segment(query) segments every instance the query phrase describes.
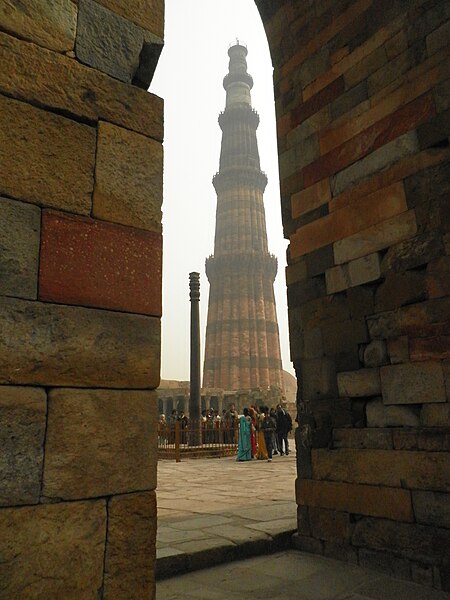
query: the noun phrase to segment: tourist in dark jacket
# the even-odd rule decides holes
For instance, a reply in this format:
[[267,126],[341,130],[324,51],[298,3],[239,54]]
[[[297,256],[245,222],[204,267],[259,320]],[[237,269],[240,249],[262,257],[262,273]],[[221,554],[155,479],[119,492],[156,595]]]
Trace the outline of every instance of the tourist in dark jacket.
[[288,412],[279,404],[276,411],[277,417],[277,434],[279,449],[281,455],[289,455],[289,450],[288,435],[292,428],[292,419]]

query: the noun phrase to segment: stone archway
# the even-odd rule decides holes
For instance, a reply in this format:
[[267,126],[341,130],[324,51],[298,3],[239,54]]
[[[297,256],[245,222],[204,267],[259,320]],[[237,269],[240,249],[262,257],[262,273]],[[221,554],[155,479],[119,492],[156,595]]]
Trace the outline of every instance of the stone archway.
[[[1,594],[11,597],[38,592],[54,598],[107,598],[152,597],[155,520],[155,392],[159,381],[160,243],[162,104],[131,83],[145,82],[157,58],[162,35],[163,0],[153,0],[151,6],[119,0],[59,0],[44,12],[30,3],[26,12],[5,2],[1,9],[0,128],[1,259],[0,304],[0,407],[3,427],[0,500]],[[292,355],[300,381],[298,454],[299,547],[383,568],[449,590],[449,558],[440,551],[449,547],[448,221],[444,203],[448,188],[448,3],[345,1],[312,3],[258,0],[274,63],[284,229],[290,243],[287,277]],[[134,52],[121,56],[116,38],[127,39]],[[150,210],[143,201],[143,189],[152,191]],[[398,558],[388,567],[383,560],[390,555]],[[145,274],[151,271],[154,284],[147,286]]]

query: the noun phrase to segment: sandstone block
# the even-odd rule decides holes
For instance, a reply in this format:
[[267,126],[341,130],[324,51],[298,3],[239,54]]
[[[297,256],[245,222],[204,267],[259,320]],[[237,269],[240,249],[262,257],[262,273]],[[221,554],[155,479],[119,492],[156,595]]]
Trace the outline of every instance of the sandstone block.
[[164,4],[163,0],[100,0],[98,2],[112,11],[154,33],[160,37],[163,37],[164,27]]
[[312,538],[330,541],[349,540],[350,536],[350,516],[348,513],[335,511],[320,507],[309,507],[308,513],[310,521]]
[[433,427],[446,427],[450,426],[450,402],[445,403],[437,404],[432,403],[422,406],[421,413],[421,421],[424,426]]
[[387,340],[387,348],[389,357],[391,364],[405,363],[409,362],[409,353],[408,336],[399,336],[401,337],[392,338]]
[[450,530],[450,494],[421,491],[412,492],[415,519],[419,523],[431,525],[438,527],[444,527]]
[[441,336],[436,336],[428,338],[411,338],[409,344],[411,361],[440,360],[450,358],[450,335],[443,335]]
[[381,367],[380,371],[381,381],[381,386],[384,404],[388,405],[393,404],[415,404],[445,402],[446,398],[444,383],[443,371],[440,363],[432,362],[423,362],[419,363],[408,363]]
[[448,41],[450,37],[450,21],[447,21],[427,36],[426,43],[429,56],[430,55],[436,52],[440,49],[445,47],[448,45]]
[[46,394],[44,390],[28,387],[0,386],[0,421],[2,425],[0,429],[0,479],[2,483],[0,490],[0,506],[8,506],[37,503],[39,499],[44,451],[43,447],[46,422]]
[[304,214],[325,204],[331,199],[329,180],[325,179],[295,194],[291,198],[292,214],[292,218],[295,219]]
[[288,286],[299,281],[303,281],[308,278],[306,258],[301,258],[300,260],[294,263],[287,266],[285,270],[286,284]]
[[0,197],[0,248],[2,249],[0,257],[0,294],[31,299],[36,299],[38,265],[39,261],[40,221],[40,210],[34,206]]
[[430,262],[427,267],[426,285],[428,297],[433,298],[446,296],[450,295],[450,256],[442,256]]
[[375,150],[370,154],[347,167],[332,177],[331,181],[331,185],[333,196],[338,195],[358,181],[382,170],[403,158],[410,156],[419,150],[417,135],[415,131],[411,131]]
[[341,449],[330,450],[318,448],[312,450],[312,470],[314,479],[343,482],[385,486],[399,488],[440,491],[446,492],[450,490],[450,452],[424,452],[420,451]]
[[127,600],[131,598],[153,598],[155,594],[155,555],[156,533],[156,499],[155,492],[144,492],[122,496],[114,496],[110,501],[108,507],[108,532],[106,550],[104,593],[105,600]]
[[[128,83],[134,82],[134,79],[144,55],[141,53],[144,47],[147,33],[144,29],[91,0],[79,0],[76,43],[76,55],[80,61],[115,78]],[[152,56],[147,45],[145,63],[153,63],[147,74],[149,78],[146,83],[145,90],[149,86],[162,46],[162,40],[158,40],[160,44],[154,43],[153,48],[157,56]],[[149,64],[144,67],[148,70]],[[157,38],[153,36],[155,43]]]
[[360,369],[355,371],[343,372],[337,374],[337,378],[339,394],[342,397],[358,397],[373,396],[379,394],[381,389],[380,384],[380,373],[378,368],[370,368],[368,369]]
[[323,358],[316,358],[318,359],[303,360],[301,364],[301,375],[299,378],[302,388],[302,398],[307,401],[313,401],[314,399],[335,397],[337,391],[335,365],[331,359]]
[[367,403],[366,408],[366,419],[368,427],[395,427],[399,426],[416,427],[420,425],[420,421],[418,411],[414,408],[408,406],[396,405],[392,405],[388,406],[384,405],[381,398],[377,398]]
[[155,392],[115,390],[80,390],[63,388],[50,390],[46,442],[43,495],[49,498],[75,499],[89,497],[96,497],[156,488],[156,420],[157,405]]
[[0,112],[2,116],[0,123],[0,192],[11,197],[41,205],[57,208],[80,214],[89,214],[91,207],[91,199],[93,183],[96,136],[95,129],[6,97],[0,97]]
[[163,151],[160,143],[130,131],[101,121],[99,128],[92,216],[105,220],[146,230],[161,232],[161,207],[162,201]]
[[387,449],[392,449],[393,445],[391,430],[387,429],[358,428],[354,429],[339,429],[337,428],[333,430],[333,448],[340,448]]
[[[444,427],[421,427],[414,429],[399,428],[392,431],[393,443],[394,449],[405,450],[423,450],[431,452],[450,451],[450,431]],[[429,407],[434,405],[425,405]]]
[[369,516],[390,518],[390,519],[410,522],[414,521],[410,491],[386,487],[340,483],[302,479],[296,479],[296,499],[298,504],[313,507],[320,507],[353,514],[360,514]]
[[378,253],[374,253],[349,262],[348,265],[348,270],[350,281],[352,287],[364,284],[379,279],[381,275],[380,272],[380,257]]
[[413,236],[417,230],[417,226],[414,211],[411,210],[388,219],[384,221],[371,226],[366,229],[339,241],[335,242],[333,246],[335,262],[339,264],[367,255],[387,247],[395,243]]
[[52,598],[56,600],[92,600],[98,597],[98,590],[102,587],[104,550],[106,535],[106,515],[105,500],[49,504],[39,506],[3,509],[0,512],[0,552],[2,559],[0,566],[0,597],[5,598]]
[[328,270],[325,273],[327,294],[332,294],[337,293],[346,289],[350,287],[350,280],[348,272],[348,265],[339,265]]
[[436,86],[433,91],[437,110],[438,112],[442,112],[450,107],[450,79],[448,78]]
[[297,534],[292,535],[292,542],[295,549],[313,554],[323,554],[323,541],[310,537]]
[[95,307],[156,316],[161,316],[162,246],[161,234],[154,232],[147,232],[91,219],[70,216],[66,214],[49,211],[44,211],[42,222],[42,235],[40,259],[39,299],[46,301]]
[[58,52],[64,52],[73,50],[77,23],[77,9],[75,4],[69,0],[54,0],[50,3],[43,3],[39,0],[27,0],[26,4],[21,3],[14,0],[4,0],[0,6],[0,26],[3,30],[11,32],[19,37]]
[[156,388],[159,383],[160,321],[156,318],[76,307],[72,307],[19,300],[4,297],[0,299],[0,383],[43,385],[64,385],[130,388]]
[[388,363],[388,357],[386,343],[384,340],[374,340],[367,345],[364,349],[363,354],[363,362],[366,367],[378,367],[387,363]]
[[445,529],[435,528],[416,524],[402,523],[382,519],[364,518],[356,523],[352,539],[352,544],[384,552],[394,552],[406,558],[422,562],[426,564],[440,563],[444,560],[448,561],[450,554],[450,532]]
[[394,309],[406,304],[410,304],[421,301],[426,299],[425,275],[421,272],[413,271],[402,273],[388,273],[385,280],[378,288],[375,295],[375,308],[377,312]]
[[384,573],[401,579],[405,579],[409,580],[411,577],[411,566],[409,560],[395,556],[391,553],[369,550],[364,548],[360,548],[357,550],[358,554],[358,563],[361,567]]
[[160,140],[163,136],[163,101],[159,97],[114,79],[105,74],[80,64],[75,60],[18,40],[0,32],[0,59],[10,68],[0,70],[0,90],[7,95],[22,98],[32,103],[42,105],[95,122],[102,119]]

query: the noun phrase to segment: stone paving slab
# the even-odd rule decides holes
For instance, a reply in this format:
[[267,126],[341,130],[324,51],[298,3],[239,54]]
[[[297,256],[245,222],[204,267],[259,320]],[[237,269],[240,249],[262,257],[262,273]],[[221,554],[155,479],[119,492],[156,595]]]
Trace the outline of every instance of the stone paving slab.
[[294,550],[290,550],[266,556],[260,556],[183,575],[157,583],[157,600],[257,600],[450,600],[448,594],[409,582],[396,579],[356,566]]

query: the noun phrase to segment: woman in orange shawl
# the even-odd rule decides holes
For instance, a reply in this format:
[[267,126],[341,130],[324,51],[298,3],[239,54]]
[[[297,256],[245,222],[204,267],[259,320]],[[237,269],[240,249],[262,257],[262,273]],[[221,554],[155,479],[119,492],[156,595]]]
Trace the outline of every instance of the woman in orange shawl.
[[253,459],[256,455],[257,451],[256,430],[257,422],[257,414],[255,409],[252,405],[249,409],[249,415],[251,419],[251,425],[252,423],[251,432],[251,455]]
[[258,444],[257,457],[258,460],[268,460],[268,455],[267,448],[265,442],[264,433],[261,428],[260,425],[265,416],[264,412],[263,407],[260,407],[260,411],[258,415],[257,424],[257,440]]

